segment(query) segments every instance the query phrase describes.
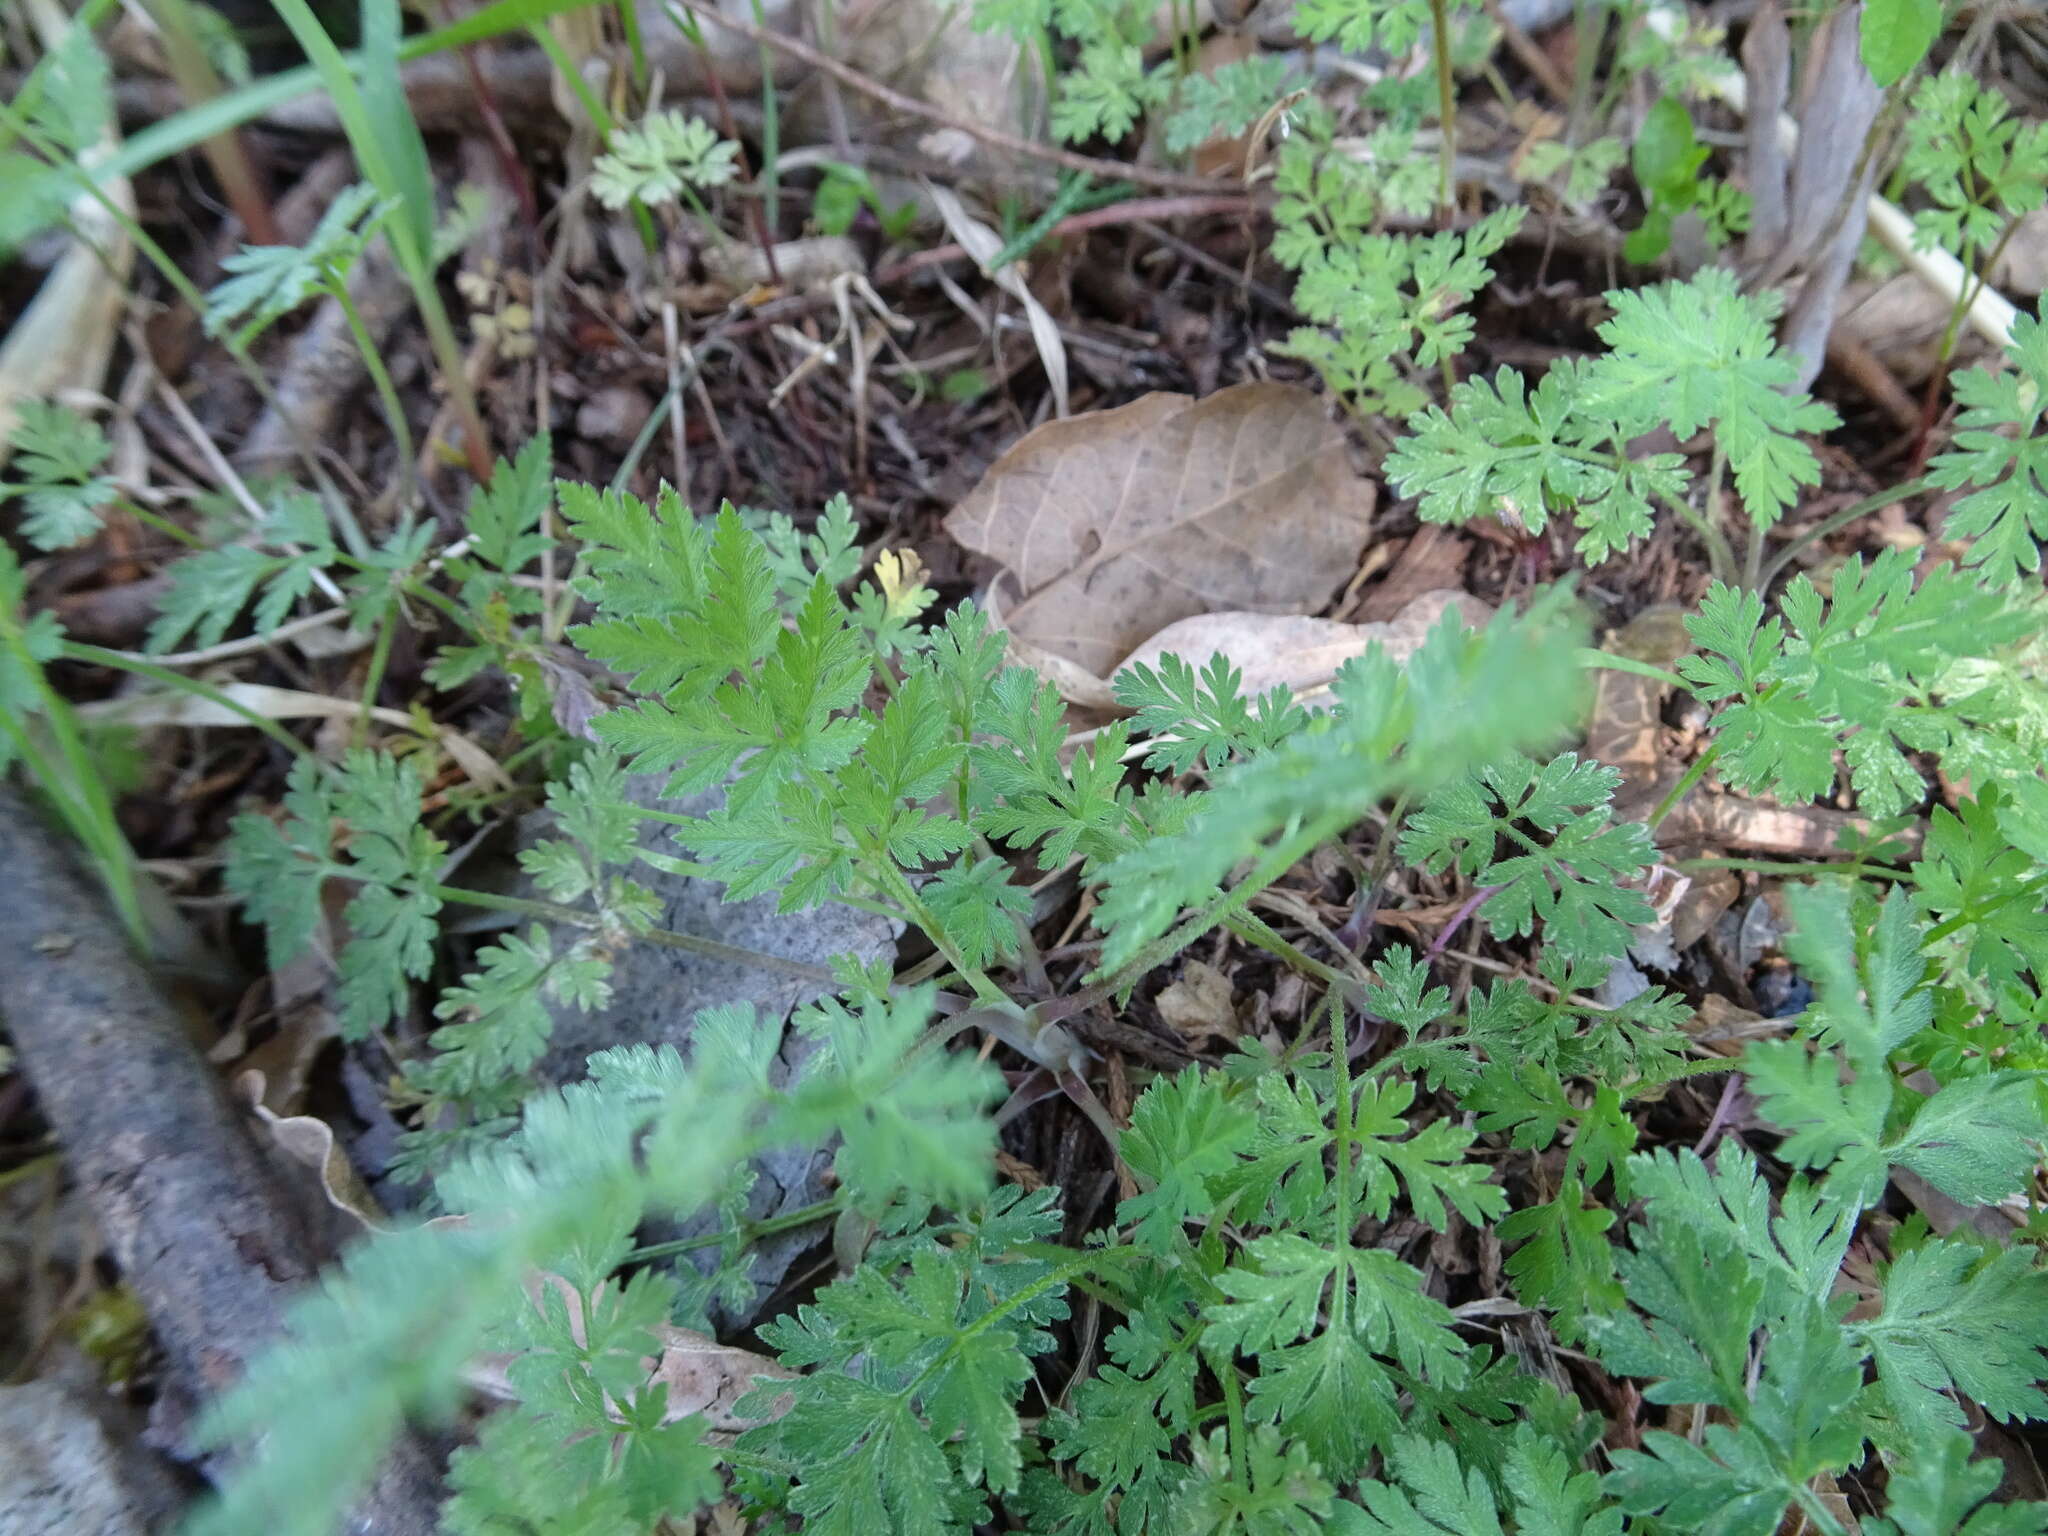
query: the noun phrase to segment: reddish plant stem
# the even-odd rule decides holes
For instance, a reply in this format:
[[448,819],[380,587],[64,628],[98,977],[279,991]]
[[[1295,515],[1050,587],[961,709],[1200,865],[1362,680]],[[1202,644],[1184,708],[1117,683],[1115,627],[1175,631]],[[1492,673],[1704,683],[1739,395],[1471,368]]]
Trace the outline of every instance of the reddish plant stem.
[[1431,942],[1424,955],[1424,963],[1433,963],[1460,929],[1484,904],[1505,887],[1500,885],[1479,887],[1452,916]]
[[[535,191],[489,82],[476,59],[474,45],[467,45],[458,50],[488,139],[499,162],[501,171],[516,196],[535,260],[544,263],[545,257],[540,230],[540,215]],[[449,25],[446,6],[436,6],[436,20],[441,26]]]

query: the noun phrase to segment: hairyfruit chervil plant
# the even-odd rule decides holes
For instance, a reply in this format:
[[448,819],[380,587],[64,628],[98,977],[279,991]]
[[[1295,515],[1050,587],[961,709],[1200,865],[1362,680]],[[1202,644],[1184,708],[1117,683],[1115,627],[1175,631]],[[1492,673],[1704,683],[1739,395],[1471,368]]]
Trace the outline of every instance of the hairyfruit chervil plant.
[[[1983,1503],[1999,1478],[1967,1426],[2048,1416],[2048,1294],[2026,1224],[2005,1245],[1887,1211],[1895,1174],[1972,1208],[2028,1195],[2042,1144],[2048,717],[2041,692],[2041,327],[2022,320],[2007,371],[1964,374],[1955,446],[1935,460],[1961,559],[1923,571],[1901,550],[1775,586],[1766,538],[1820,475],[1810,440],[1834,415],[1787,384],[1771,303],[1716,273],[1614,294],[1601,351],[1530,381],[1507,369],[1427,400],[1428,370],[1455,357],[1512,217],[1367,252],[1375,217],[1308,132],[1279,218],[1336,352],[1314,360],[1365,409],[1413,408],[1386,472],[1434,520],[1565,521],[1597,561],[1675,517],[1697,533],[1721,575],[1687,620],[1695,651],[1656,680],[1688,696],[1704,723],[1695,763],[1650,821],[1708,776],[1788,802],[1844,797],[1873,819],[1913,816],[1945,785],[1917,849],[1789,872],[1790,952],[1817,987],[1813,1006],[1733,1061],[1704,1052],[1681,999],[1654,988],[1615,1008],[1586,1001],[1653,911],[1654,828],[1615,813],[1616,770],[1567,749],[1587,666],[1633,666],[1586,649],[1564,592],[1471,631],[1447,623],[1403,666],[1376,652],[1346,667],[1318,712],[1278,690],[1248,698],[1228,662],[1167,659],[1119,679],[1126,716],[1070,755],[1062,704],[971,605],[937,615],[910,562],[885,554],[864,584],[851,508],[836,501],[809,531],[550,481],[545,443],[498,468],[459,548],[340,552],[310,509],[282,499],[225,562],[194,555],[159,643],[226,630],[246,603],[272,627],[335,566],[383,621],[400,600],[439,608],[465,632],[435,676],[506,669],[537,732],[549,718],[527,571],[566,524],[591,614],[570,639],[619,685],[587,748],[561,743],[547,792],[557,831],[523,856],[542,901],[451,886],[414,762],[377,750],[295,765],[282,813],[237,822],[228,877],[283,961],[310,943],[331,881],[348,887],[338,1002],[347,1033],[384,1032],[434,973],[444,906],[495,905],[535,921],[483,947],[433,1007],[440,1026],[404,1069],[418,1124],[404,1155],[449,1221],[374,1236],[298,1308],[290,1337],[218,1406],[205,1433],[248,1456],[202,1529],[326,1530],[405,1416],[448,1419],[482,1350],[503,1352],[514,1397],[455,1458],[445,1521],[455,1531],[647,1531],[722,1498],[807,1529],[945,1531],[996,1522],[1042,1532],[1758,1532],[1849,1529],[1834,1479],[1854,1470],[1880,1533],[2043,1531],[2041,1506]],[[724,785],[723,809],[676,823],[677,867],[793,910],[850,901],[916,927],[940,959],[921,980],[856,965],[795,1023],[815,1048],[793,1081],[770,1079],[774,1031],[739,1008],[701,1014],[688,1057],[640,1047],[600,1053],[581,1084],[533,1091],[557,1009],[597,1006],[622,944],[710,942],[661,930],[642,886],[630,773],[659,774],[670,793]],[[759,1334],[785,1368],[714,1423],[675,1404],[646,1360],[721,1287],[746,1284],[741,1171],[763,1149],[836,1143],[839,1277]],[[1093,1094],[1077,1014],[1125,998],[1219,931],[1300,975],[1313,997],[1301,1030],[1141,1084],[1124,1125]],[[1454,997],[1432,953],[1304,948],[1259,917],[1254,902],[1319,850],[1378,820],[1384,872],[1457,873],[1494,937],[1534,942],[1532,968]],[[979,1029],[1096,1119],[1126,1181],[1100,1226],[1066,1242],[1061,1193],[994,1183],[1000,1078],[952,1038]],[[1734,1074],[1765,1134],[1705,1156],[1651,1146],[1660,1096],[1697,1071]],[[1064,869],[1090,894],[1094,967],[1055,990],[1030,924],[1032,885]],[[712,1212],[734,1228],[708,1276],[634,1243],[642,1220]],[[1414,1260],[1476,1228],[1502,1245],[1506,1294],[1456,1293]],[[18,623],[0,687],[25,697],[63,637]],[[1627,1392],[1671,1414],[1642,1434],[1582,1404]],[[1712,441],[1704,477],[1682,453],[1629,455],[1656,428]]]
[[[578,544],[593,617],[571,636],[625,691],[551,796],[560,833],[524,855],[555,919],[489,944],[436,1010],[445,1023],[407,1074],[436,1111],[409,1151],[441,1209],[467,1219],[375,1237],[299,1308],[291,1338],[217,1409],[213,1437],[265,1436],[204,1529],[321,1530],[405,1414],[447,1415],[476,1351],[507,1350],[517,1395],[455,1459],[451,1529],[643,1530],[723,1496],[824,1529],[957,1530],[1001,1516],[1035,1531],[1775,1530],[1794,1506],[1816,1530],[1845,1530],[1826,1480],[1883,1466],[1890,1530],[1956,1530],[1998,1475],[1970,1457],[1965,1414],[2047,1415],[2048,1287],[2028,1246],[1900,1227],[1883,1259],[1858,1241],[1898,1169],[1965,1205],[1997,1204],[2028,1189],[2044,1133],[2039,1032],[2048,787],[2041,784],[2040,597],[1978,565],[1915,572],[1897,551],[1791,587],[1770,617],[1756,595],[1716,586],[1690,620],[1698,649],[1673,676],[1708,713],[1706,760],[1730,783],[1800,800],[1846,789],[1876,816],[1917,805],[1928,758],[1975,786],[1879,892],[1853,877],[1880,854],[1790,888],[1793,954],[1819,988],[1812,1008],[1734,1062],[1790,1180],[1732,1140],[1716,1157],[1639,1148],[1645,1117],[1675,1078],[1732,1064],[1701,1055],[1681,1000],[1655,988],[1614,1009],[1583,999],[1653,913],[1640,884],[1657,857],[1648,827],[1613,817],[1614,770],[1558,748],[1589,660],[1559,594],[1474,632],[1448,621],[1404,667],[1375,652],[1345,667],[1320,713],[1278,691],[1247,699],[1227,662],[1134,669],[1118,685],[1130,715],[1063,761],[1064,709],[970,605],[929,621],[930,597],[889,557],[859,589],[852,518],[838,502],[811,534],[535,478],[527,515],[551,495]],[[622,792],[627,772],[663,773],[670,793],[726,784],[724,808],[673,827],[690,870],[792,910],[850,900],[914,923],[944,962],[918,986],[858,966],[796,1023],[817,1049],[793,1083],[769,1085],[774,1032],[736,1008],[702,1014],[690,1054],[620,1049],[592,1059],[590,1081],[520,1100],[557,1008],[597,1003],[618,944],[661,936],[629,871],[639,811]],[[1070,1019],[1082,1000],[1121,997],[1219,927],[1303,973],[1321,992],[1299,1037],[1151,1080],[1114,1136],[1128,1191],[1103,1227],[1065,1244],[1056,1193],[992,1185],[994,1073],[945,1042],[978,1027],[1096,1109]],[[445,886],[409,764],[365,753],[296,769],[282,822],[251,814],[236,826],[229,877],[286,957],[304,942],[327,880],[353,883],[341,977],[348,1027],[379,1029],[430,971],[441,904],[491,898]],[[752,1153],[832,1139],[858,1261],[762,1337],[789,1370],[740,1403],[737,1439],[673,1408],[646,1366],[660,1328],[700,1319],[710,1291],[746,1280],[738,1241],[708,1277],[633,1247],[642,1219],[727,1208]],[[1303,952],[1253,913],[1252,900],[1318,848],[1388,806],[1395,859],[1492,889],[1478,917],[1494,935],[1538,937],[1539,974],[1498,980],[1454,1004],[1427,957],[1394,945],[1371,968]],[[1597,1369],[1705,1427],[1605,1451],[1568,1374],[1487,1324],[1517,1305]],[[1035,994],[1025,864],[1074,870],[1096,897],[1097,966],[1064,995]],[[1492,1226],[1506,1248],[1510,1296],[1460,1311],[1387,1241],[1397,1209],[1422,1232]],[[1101,1344],[1063,1384],[1043,1373],[1084,1313]],[[1970,1530],[2040,1530],[2047,1510],[2013,1504]]]

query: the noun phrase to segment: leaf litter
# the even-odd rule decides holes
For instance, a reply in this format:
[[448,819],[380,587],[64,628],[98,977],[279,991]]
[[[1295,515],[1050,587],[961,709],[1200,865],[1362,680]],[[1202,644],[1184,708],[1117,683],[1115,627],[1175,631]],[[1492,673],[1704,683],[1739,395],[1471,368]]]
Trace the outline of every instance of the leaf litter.
[[1034,430],[1002,455],[944,525],[960,544],[1003,565],[1004,621],[1021,640],[1101,677],[1167,625],[1198,614],[1233,609],[1275,614],[1309,614],[1325,606],[1354,571],[1371,526],[1375,488],[1352,471],[1346,439],[1319,398],[1297,385],[1263,382],[1234,386],[1198,401],[1164,393]]

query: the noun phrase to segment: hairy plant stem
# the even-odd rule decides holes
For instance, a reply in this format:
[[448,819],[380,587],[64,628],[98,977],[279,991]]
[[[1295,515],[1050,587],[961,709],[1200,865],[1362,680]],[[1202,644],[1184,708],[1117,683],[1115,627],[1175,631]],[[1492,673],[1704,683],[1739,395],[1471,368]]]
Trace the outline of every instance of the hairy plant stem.
[[[829,969],[699,937],[662,929],[651,929],[633,933],[634,940],[777,973],[832,988],[838,987],[838,977]],[[597,931],[604,926],[600,919],[588,911],[558,903],[456,887],[436,882],[423,888],[440,901],[521,915]]]
[[1736,584],[1737,564],[1732,547],[1723,532],[1708,518],[1679,499],[1659,493],[1664,505],[1698,534],[1707,548],[1711,569],[1715,578],[1730,586]]
[[204,540],[161,515],[138,504],[125,495],[116,497],[115,505],[123,512],[145,526],[190,549],[202,550],[208,547]]
[[1700,754],[1664,796],[1646,819],[1646,826],[1653,833],[1662,821],[1676,806],[1688,791],[1702,779],[1720,753],[1721,743],[1717,741]]
[[1590,669],[1615,671],[1644,677],[1671,688],[1686,689],[1691,686],[1681,675],[1636,658],[1591,647],[1580,647],[1575,654],[1580,664]]
[[1830,516],[1790,539],[1777,555],[1763,565],[1760,575],[1760,585],[1753,589],[1760,592],[1768,588],[1802,551],[1819,541],[1864,518],[1893,505],[1938,488],[1929,478],[1922,476],[1911,479],[1862,499]]
[[634,1263],[692,1252],[720,1245],[736,1233],[743,1242],[755,1241],[833,1218],[847,1207],[847,1197],[842,1194],[770,1217],[739,1222],[736,1227],[693,1237],[643,1245],[632,1250],[623,1262]]
[[1936,925],[1927,932],[1922,945],[1924,949],[1947,939],[1963,929],[1983,920],[1988,914],[1974,905],[1967,903],[1962,909]]
[[[1340,1253],[1350,1245],[1354,1221],[1351,1153],[1355,1130],[1347,1014],[1342,1001],[1334,991],[1326,996],[1329,1021],[1334,1106],[1332,1196],[1335,1219],[1331,1236],[1333,1249]],[[1349,1288],[1344,1281],[1345,1267],[1340,1259],[1330,1304],[1329,1330],[1340,1335],[1349,1331]]]
[[882,867],[886,878],[878,884],[898,902],[939,952],[944,955],[956,974],[983,1000],[1008,1004],[1010,998],[981,968],[968,961],[946,932],[944,926],[920,899],[908,880],[883,853],[873,861]]
[[[1247,1467],[1247,1431],[1242,1402],[1242,1389],[1234,1361],[1226,1360],[1215,1363],[1215,1373],[1220,1383],[1224,1398],[1232,1478],[1240,1487],[1248,1486]],[[1336,1290],[1340,1296],[1343,1289],[1341,1276]]]
[[1212,928],[1244,914],[1250,900],[1270,886],[1322,842],[1342,831],[1349,818],[1324,816],[1282,840],[1258,859],[1249,875],[1147,949],[1162,948],[1165,954],[1139,969],[1142,957],[1136,957],[1121,970],[1126,985],[1134,984],[1137,978],[1167,957],[1184,950]]
[[1447,224],[1455,216],[1456,174],[1455,82],[1453,77],[1449,12],[1449,0],[1429,0],[1433,30],[1432,40],[1441,128],[1439,151],[1439,207],[1441,219]]
[[1341,989],[1368,979],[1363,966],[1353,955],[1348,958],[1359,974],[1347,975],[1345,971],[1315,959],[1276,931],[1261,917],[1247,910],[1225,918],[1221,924],[1236,937],[1266,950],[1291,967],[1330,986]]
[[358,713],[353,731],[354,745],[361,747],[366,741],[376,702],[388,664],[396,625],[394,614],[387,609],[379,623],[368,664]]

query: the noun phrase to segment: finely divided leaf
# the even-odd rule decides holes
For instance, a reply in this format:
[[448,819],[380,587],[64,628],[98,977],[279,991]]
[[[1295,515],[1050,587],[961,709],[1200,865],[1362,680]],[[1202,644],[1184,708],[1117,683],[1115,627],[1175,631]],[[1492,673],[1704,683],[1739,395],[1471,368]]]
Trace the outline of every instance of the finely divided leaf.
[[2018,367],[1994,373],[1978,366],[1957,374],[1954,383],[1955,396],[1964,408],[1957,420],[1953,449],[1934,458],[1929,477],[1945,489],[1972,488],[1953,503],[1943,527],[1943,538],[1972,540],[1964,563],[1980,568],[1988,580],[2006,585],[2040,569],[2040,545],[2048,542],[2048,436],[2039,428],[2048,388],[2048,323],[2022,312],[2014,321],[2008,353]]
[[101,427],[74,411],[51,402],[31,399],[20,402],[10,441],[20,482],[0,484],[0,503],[19,494],[27,507],[20,531],[38,549],[46,551],[72,547],[97,533],[118,489],[113,478],[99,472],[113,451]]
[[1191,1067],[1174,1078],[1160,1078],[1133,1106],[1130,1128],[1120,1140],[1119,1153],[1141,1183],[1141,1192],[1122,1203],[1118,1212],[1121,1223],[1134,1223],[1137,1241],[1162,1252],[1174,1245],[1184,1224],[1209,1217],[1217,1202],[1210,1183],[1236,1166],[1239,1154],[1249,1148],[1256,1123],[1250,1108],[1231,1099],[1221,1078]]
[[1848,1324],[1848,1330],[1870,1350],[1888,1405],[1907,1444],[1938,1437],[1947,1426],[1963,1426],[1965,1410],[1947,1395],[1952,1391],[1975,1402],[2000,1421],[2048,1417],[2048,1395],[2041,1388],[2048,1371],[2048,1273],[2038,1268],[2030,1250],[2019,1246],[1988,1257],[1972,1243],[1939,1240],[1904,1253],[1883,1274],[1883,1307],[1877,1316]]
[[1623,420],[1667,423],[1681,441],[1711,425],[1751,517],[1760,526],[1769,526],[1794,502],[1800,487],[1819,484],[1819,461],[1797,434],[1827,431],[1840,423],[1835,411],[1805,395],[1785,393],[1796,377],[1795,362],[1776,348],[1776,296],[1742,294],[1733,272],[1709,266],[1687,281],[1608,295],[1615,314],[1599,331],[1612,350],[1589,365],[1588,391],[1594,406]]
[[1647,829],[1638,823],[1612,824],[1608,805],[1619,782],[1618,771],[1567,753],[1540,766],[1519,754],[1510,754],[1436,793],[1411,818],[1399,844],[1402,857],[1433,872],[1452,864],[1478,885],[1497,887],[1481,908],[1495,936],[1526,935],[1541,916],[1548,945],[1570,960],[1593,961],[1622,954],[1630,941],[1630,927],[1655,917],[1645,897],[1624,884],[1655,861]]

